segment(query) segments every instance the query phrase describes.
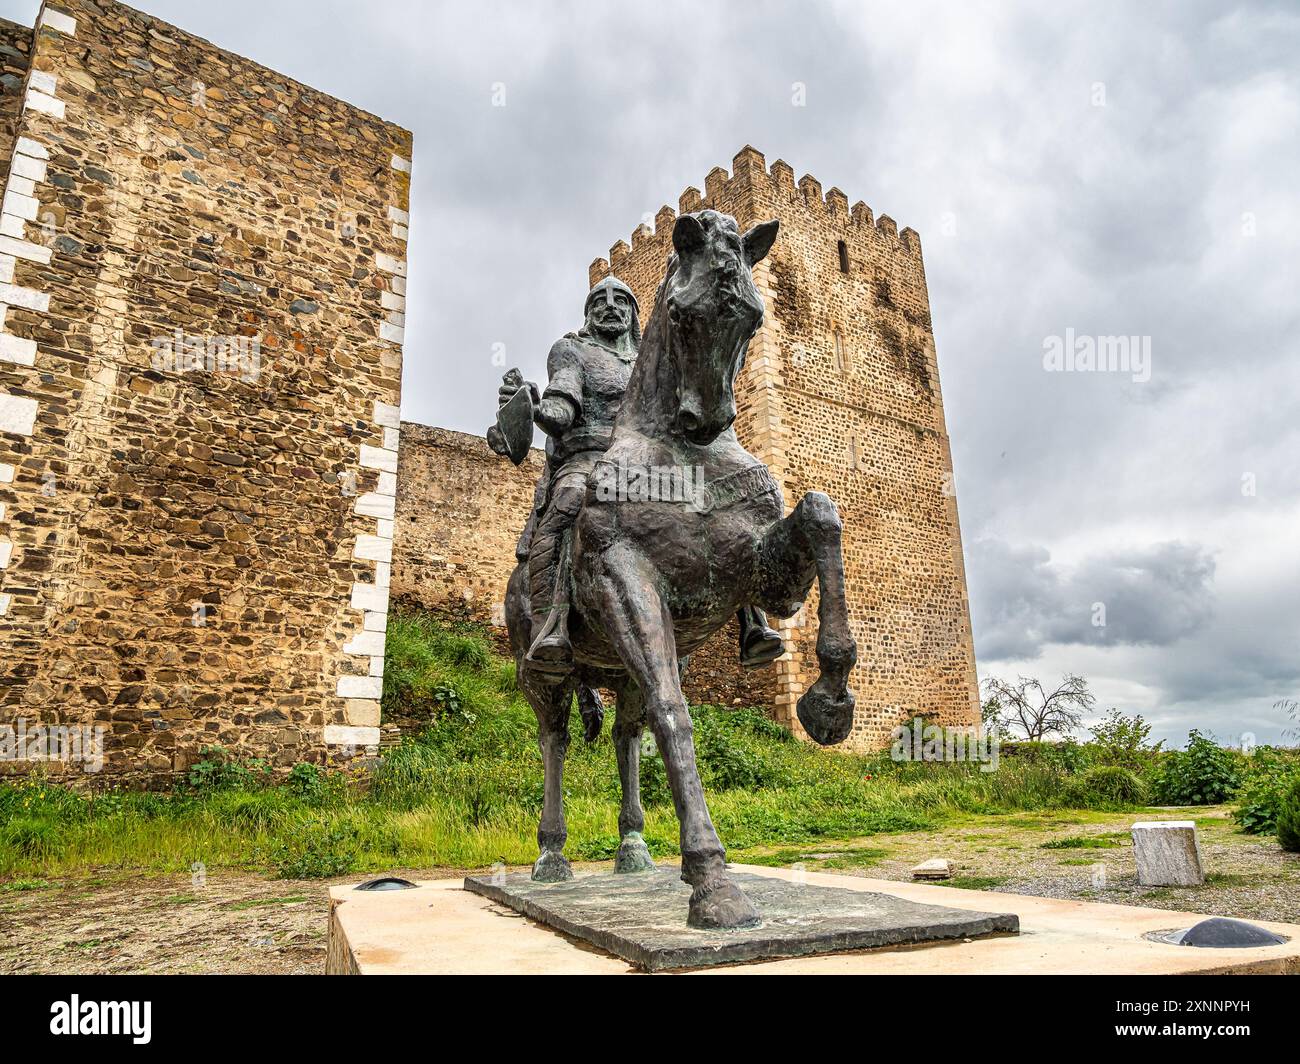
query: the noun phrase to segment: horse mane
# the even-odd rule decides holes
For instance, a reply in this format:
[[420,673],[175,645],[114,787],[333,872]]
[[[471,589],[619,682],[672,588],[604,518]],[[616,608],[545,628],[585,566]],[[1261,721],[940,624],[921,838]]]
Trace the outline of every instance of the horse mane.
[[621,407],[615,422],[615,432],[624,425],[647,427],[656,423],[658,414],[666,407],[660,400],[665,389],[673,388],[676,384],[671,378],[673,367],[664,357],[668,335],[666,294],[669,282],[679,267],[678,255],[672,252],[667,261],[664,276],[659,284]]

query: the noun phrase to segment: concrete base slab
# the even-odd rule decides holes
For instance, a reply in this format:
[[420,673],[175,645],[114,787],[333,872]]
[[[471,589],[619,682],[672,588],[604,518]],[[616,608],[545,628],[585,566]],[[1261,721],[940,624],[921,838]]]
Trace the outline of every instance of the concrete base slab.
[[798,882],[740,871],[732,877],[764,918],[759,927],[731,930],[696,930],[686,925],[691,888],[680,879],[679,868],[667,867],[634,874],[579,874],[565,883],[536,883],[528,873],[465,878],[465,889],[497,901],[541,923],[606,950],[647,971],[687,968],[977,937],[1018,931],[1018,919],[1014,914],[974,911],[912,901],[889,894]]
[[[1132,974],[1300,973],[1300,926],[1276,923],[1262,924],[1290,940],[1280,945],[1251,949],[1198,949],[1145,939],[1146,933],[1185,928],[1205,917],[1182,912],[1035,897],[820,873],[803,873],[806,884],[883,894],[924,904],[1016,914],[1021,934],[914,947],[894,947],[693,969],[689,974]],[[355,892],[350,886],[332,887],[327,972],[338,974],[627,974],[641,970],[604,950],[555,931],[485,897],[464,890],[460,878],[425,882],[414,889],[385,892]],[[734,870],[791,882],[797,875],[791,870],[733,865]]]

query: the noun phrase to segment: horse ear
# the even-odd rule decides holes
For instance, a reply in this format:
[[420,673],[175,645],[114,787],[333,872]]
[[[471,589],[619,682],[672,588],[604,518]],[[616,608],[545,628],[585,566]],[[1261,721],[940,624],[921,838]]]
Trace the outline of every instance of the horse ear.
[[779,220],[775,219],[754,226],[744,234],[743,243],[747,260],[751,266],[762,260],[768,253],[773,245],[779,228]]
[[677,219],[673,232],[673,245],[679,256],[684,257],[687,253],[695,251],[703,247],[706,241],[704,230],[702,225],[696,216],[689,214],[684,214]]

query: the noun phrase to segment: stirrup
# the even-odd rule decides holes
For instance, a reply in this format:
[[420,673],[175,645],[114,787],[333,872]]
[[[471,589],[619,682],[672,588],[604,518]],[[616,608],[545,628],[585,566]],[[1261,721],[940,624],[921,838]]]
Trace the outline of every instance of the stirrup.
[[572,649],[567,632],[567,609],[551,609],[524,659],[537,672],[563,677],[573,671]]
[[753,667],[771,662],[782,656],[785,650],[783,642],[778,632],[767,626],[760,627],[756,626],[749,630],[740,654],[740,664],[745,667]]

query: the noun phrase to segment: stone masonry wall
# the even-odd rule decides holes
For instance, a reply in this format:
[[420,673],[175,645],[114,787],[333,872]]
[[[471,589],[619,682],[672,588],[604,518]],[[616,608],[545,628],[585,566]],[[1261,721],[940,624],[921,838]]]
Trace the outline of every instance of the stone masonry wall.
[[[0,299],[6,306],[0,338],[0,726],[80,725],[107,729],[104,771],[114,775],[157,775],[186,767],[211,742],[282,765],[351,754],[377,744],[396,485],[411,136],[406,131],[130,8],[105,0],[62,0],[41,10],[22,91],[0,224]],[[18,59],[3,47],[22,38],[5,30],[0,41],[7,72]]]
[[402,425],[392,585],[392,598],[450,616],[502,627],[506,585],[515,564],[515,548],[532,506],[535,484],[544,466],[544,453],[535,447],[520,467],[491,451],[484,437],[408,423]]
[[[842,516],[850,620],[860,651],[852,682],[859,703],[850,744],[865,749],[886,745],[892,727],[918,714],[950,726],[976,725],[979,715],[973,647],[951,464],[919,237],[859,202],[850,210],[846,195],[806,175],[796,184],[791,167],[779,160],[768,169],[762,155],[748,146],[735,157],[732,173],[717,167],[706,176],[704,195],[691,187],[678,200],[682,213],[709,207],[734,215],[743,228],[776,216],[782,224],[774,249],[753,272],[768,311],[737,382],[737,434],[748,449],[767,464],[784,488],[787,511],[809,490],[824,490],[836,500]],[[589,267],[592,284],[612,271],[632,287],[647,318],[669,254],[676,211],[665,205],[656,215],[654,229],[644,224]],[[799,616],[780,625],[790,652],[776,664],[774,706],[778,719],[798,729],[793,705],[816,676],[816,591]]]
[[7,176],[19,119],[22,113],[26,78],[30,65],[30,55],[34,30],[0,18],[0,182]]

